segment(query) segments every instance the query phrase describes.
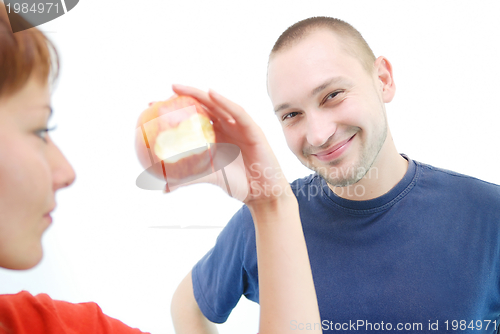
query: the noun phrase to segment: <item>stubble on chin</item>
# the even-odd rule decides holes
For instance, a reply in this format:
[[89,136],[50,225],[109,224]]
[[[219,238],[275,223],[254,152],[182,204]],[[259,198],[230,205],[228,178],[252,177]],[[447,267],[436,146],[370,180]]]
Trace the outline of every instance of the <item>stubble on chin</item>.
[[362,164],[358,163],[353,163],[347,166],[342,166],[342,160],[334,164],[328,164],[324,166],[313,166],[315,165],[306,166],[314,171],[328,183],[332,187],[344,187],[349,186],[356,183],[364,177],[367,171],[362,168]]
[[387,127],[385,127],[379,136],[367,150],[363,144],[361,147],[361,153],[357,160],[351,163],[346,162],[346,156],[323,166],[316,166],[313,161],[314,157],[310,155],[305,157],[306,158],[302,162],[304,166],[314,171],[328,183],[330,187],[346,187],[355,184],[365,177],[372,167],[387,137]]

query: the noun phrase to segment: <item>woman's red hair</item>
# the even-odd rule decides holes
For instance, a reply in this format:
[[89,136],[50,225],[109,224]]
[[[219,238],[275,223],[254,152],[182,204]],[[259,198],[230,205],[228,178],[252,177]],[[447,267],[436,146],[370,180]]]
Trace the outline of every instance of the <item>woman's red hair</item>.
[[[4,3],[0,1],[0,98],[9,97],[21,89],[28,81],[33,76],[43,84],[53,80],[57,77],[59,69],[59,62],[57,52],[54,46],[41,31],[34,27],[19,15],[11,12],[8,16]],[[12,33],[12,28],[18,32]]]

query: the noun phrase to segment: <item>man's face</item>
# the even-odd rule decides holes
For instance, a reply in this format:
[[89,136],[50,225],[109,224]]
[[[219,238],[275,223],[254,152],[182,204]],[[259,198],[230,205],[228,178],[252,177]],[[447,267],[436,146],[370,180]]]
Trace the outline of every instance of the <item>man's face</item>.
[[387,137],[387,125],[382,90],[383,85],[376,73],[369,74],[359,60],[346,52],[339,38],[333,33],[327,30],[317,30],[290,48],[273,56],[269,63],[268,72],[268,91],[289,147],[301,162],[307,167],[319,173],[330,185],[342,187],[356,183],[365,175],[376,159]]

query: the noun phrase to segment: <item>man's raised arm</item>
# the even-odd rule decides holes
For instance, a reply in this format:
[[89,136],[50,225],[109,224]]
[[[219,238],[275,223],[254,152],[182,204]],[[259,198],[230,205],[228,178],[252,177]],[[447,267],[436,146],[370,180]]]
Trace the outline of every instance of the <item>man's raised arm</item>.
[[[288,182],[284,177],[278,162],[261,129],[240,106],[212,91],[208,93],[189,87],[173,85],[174,92],[180,95],[189,95],[201,102],[206,108],[210,115],[218,142],[234,144],[241,150],[244,166],[240,172],[231,175],[247,188],[246,197],[241,199],[249,208],[255,227],[258,269],[259,274],[260,334],[300,333],[296,327],[292,327],[292,323],[304,323],[317,324],[313,330],[307,328],[307,333],[322,333],[316,295],[306,246],[299,214],[298,202]],[[187,327],[189,322],[208,333],[213,324],[209,323],[197,308],[193,306],[194,297],[189,275],[181,284],[174,297],[172,312],[177,329],[184,330],[183,325]],[[189,334],[197,334],[195,327]]]

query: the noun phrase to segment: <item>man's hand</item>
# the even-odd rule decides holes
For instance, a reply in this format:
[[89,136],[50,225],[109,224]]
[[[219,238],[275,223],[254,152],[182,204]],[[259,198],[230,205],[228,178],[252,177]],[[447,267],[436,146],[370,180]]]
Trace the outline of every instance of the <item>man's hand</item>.
[[283,196],[292,195],[291,189],[281,170],[278,162],[263,132],[242,107],[213,91],[205,92],[195,88],[178,85],[173,85],[174,92],[179,95],[188,95],[193,97],[203,104],[211,118],[218,143],[226,143],[236,145],[241,151],[241,156],[226,168],[216,173],[183,185],[204,182],[216,184],[233,197],[241,200],[249,206],[261,202],[273,201]]

